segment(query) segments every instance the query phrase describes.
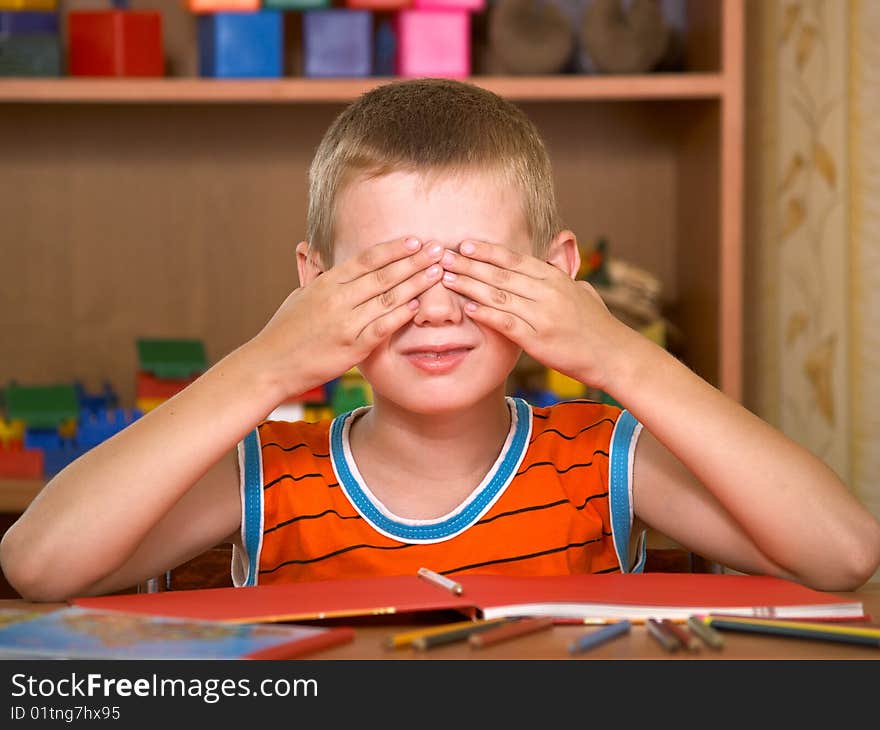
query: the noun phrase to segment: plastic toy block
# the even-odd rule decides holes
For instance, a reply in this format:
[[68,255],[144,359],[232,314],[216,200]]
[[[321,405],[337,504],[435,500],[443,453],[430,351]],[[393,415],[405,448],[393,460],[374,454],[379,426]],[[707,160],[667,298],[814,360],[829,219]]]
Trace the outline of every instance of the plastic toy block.
[[261,6],[260,0],[187,0],[186,5],[190,12],[195,13],[207,13],[226,12],[230,11],[237,12],[258,11]]
[[138,398],[136,401],[136,407],[140,412],[146,413],[154,409],[166,401],[166,398]]
[[56,429],[64,420],[77,417],[79,412],[75,389],[72,385],[32,386],[9,385],[5,391],[7,418],[24,421],[27,427],[41,429]]
[[68,442],[63,442],[59,448],[45,450],[43,454],[43,477],[48,478],[53,477],[88,450]]
[[548,369],[546,376],[546,389],[558,395],[560,399],[580,398],[584,396],[586,388],[581,382],[552,369]]
[[301,403],[283,403],[276,407],[265,419],[269,421],[283,421],[294,422],[303,420],[305,406]]
[[514,395],[525,400],[535,407],[546,407],[560,402],[560,397],[555,393],[550,390],[517,390]]
[[372,29],[373,25],[372,12],[365,10],[328,9],[307,11],[303,15],[303,33],[304,75],[308,77],[363,77],[372,74],[373,40]]
[[259,12],[229,13],[220,13],[198,16],[199,71],[201,76],[221,78],[280,78],[283,73],[283,20],[280,11],[264,10]]
[[325,405],[321,406],[315,405],[307,405],[304,409],[302,420],[314,423],[324,420],[331,420],[334,416],[334,411],[332,407]]
[[68,73],[72,76],[127,77],[159,77],[164,75],[163,39],[161,13],[154,11],[103,10],[99,11],[71,11],[68,16]]
[[412,8],[423,10],[466,10],[472,12],[478,12],[486,9],[486,0],[412,0]]
[[23,11],[52,11],[57,9],[57,0],[0,0],[0,10]]
[[356,9],[365,9],[379,11],[387,11],[396,10],[413,7],[413,0],[344,0],[345,7]]
[[77,447],[88,450],[108,439],[132,423],[144,414],[138,410],[129,410],[118,408],[98,414],[90,413],[84,413],[80,420],[76,438]]
[[24,437],[24,449],[39,449],[43,450],[56,448],[60,448],[62,441],[61,437],[57,429],[43,429],[27,428]]
[[24,422],[20,420],[7,420],[0,417],[0,448],[10,448],[10,444],[22,445],[24,436],[25,426]]
[[97,412],[117,407],[119,401],[118,396],[110,383],[105,381],[101,392],[97,393],[88,393],[80,382],[75,382],[74,387],[76,391],[78,403],[80,411],[88,411]]
[[331,7],[332,3],[328,0],[263,0],[263,7],[270,9],[300,11]]
[[1,12],[0,17],[0,76],[39,77],[56,77],[61,75],[61,54],[58,30],[58,14],[50,12]]
[[353,368],[341,377],[332,394],[331,406],[335,414],[339,415],[372,403],[372,390],[370,386],[357,369]]
[[146,371],[139,371],[136,377],[136,397],[148,399],[159,398],[165,400],[177,394],[197,379],[198,374],[187,378],[159,378]]
[[324,386],[317,386],[317,387],[294,396],[283,402],[288,403],[293,403],[297,402],[302,403],[325,403],[327,399],[326,390]]
[[200,340],[177,339],[148,339],[142,338],[137,340],[138,361],[140,370],[150,373],[159,378],[181,379],[200,374],[208,368],[203,344]]
[[[17,35],[58,34],[58,14],[54,12],[28,12],[0,12],[0,36]],[[2,6],[2,0],[0,0],[0,6]]]
[[425,10],[402,10],[397,15],[397,75],[405,77],[419,77],[424,76],[460,78],[469,76],[471,68],[470,51],[470,13],[462,10],[447,11]]
[[375,32],[373,72],[374,76],[393,76],[396,72],[396,61],[397,39],[393,24],[387,19],[383,19],[378,24]]
[[78,427],[78,419],[68,419],[59,424],[58,429],[59,436],[63,440],[71,440],[75,439]]
[[44,453],[40,450],[14,449],[0,449],[0,477],[5,478],[38,479],[43,477],[44,471]]

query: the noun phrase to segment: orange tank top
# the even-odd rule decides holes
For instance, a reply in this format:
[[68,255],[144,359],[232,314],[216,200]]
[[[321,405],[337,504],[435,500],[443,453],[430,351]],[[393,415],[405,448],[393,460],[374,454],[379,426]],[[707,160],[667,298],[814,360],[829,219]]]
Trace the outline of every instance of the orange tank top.
[[644,541],[641,535],[635,559],[630,561],[632,456],[641,426],[629,413],[613,406],[580,400],[535,409],[520,398],[508,398],[512,424],[500,454],[485,478],[457,508],[440,518],[425,520],[406,519],[393,514],[378,501],[360,475],[349,448],[348,431],[359,410],[317,423],[264,421],[239,444],[242,503],[242,547],[233,557],[233,582],[239,586],[382,575],[414,574],[423,566],[444,574],[486,573],[524,575],[642,571],[644,560]]

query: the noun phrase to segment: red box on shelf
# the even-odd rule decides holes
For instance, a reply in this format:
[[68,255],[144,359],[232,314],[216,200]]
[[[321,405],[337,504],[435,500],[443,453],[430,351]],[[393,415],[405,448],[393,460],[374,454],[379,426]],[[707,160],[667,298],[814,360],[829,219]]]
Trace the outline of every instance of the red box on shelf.
[[161,14],[154,11],[102,10],[98,11],[70,11],[68,18],[68,73],[72,76],[159,77],[164,76],[164,63]]
[[10,449],[0,448],[0,478],[23,479],[38,479],[44,476],[44,452],[39,449],[32,449],[14,448]]

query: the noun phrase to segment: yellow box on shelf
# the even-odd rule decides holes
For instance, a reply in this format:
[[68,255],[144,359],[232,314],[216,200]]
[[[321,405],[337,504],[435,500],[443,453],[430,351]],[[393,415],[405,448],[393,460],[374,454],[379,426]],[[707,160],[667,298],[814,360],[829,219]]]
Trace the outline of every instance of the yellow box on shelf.
[[0,11],[6,11],[10,10],[17,11],[55,11],[57,8],[57,0],[0,0]]

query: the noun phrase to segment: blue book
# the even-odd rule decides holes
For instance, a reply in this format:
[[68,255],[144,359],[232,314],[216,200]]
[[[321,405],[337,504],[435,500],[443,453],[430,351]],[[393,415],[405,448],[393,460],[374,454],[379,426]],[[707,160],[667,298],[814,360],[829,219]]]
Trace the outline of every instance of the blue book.
[[0,617],[0,658],[101,659],[282,659],[297,657],[353,640],[353,629],[283,624],[234,623],[150,616],[113,611],[69,607],[41,614],[29,612],[4,612]]

